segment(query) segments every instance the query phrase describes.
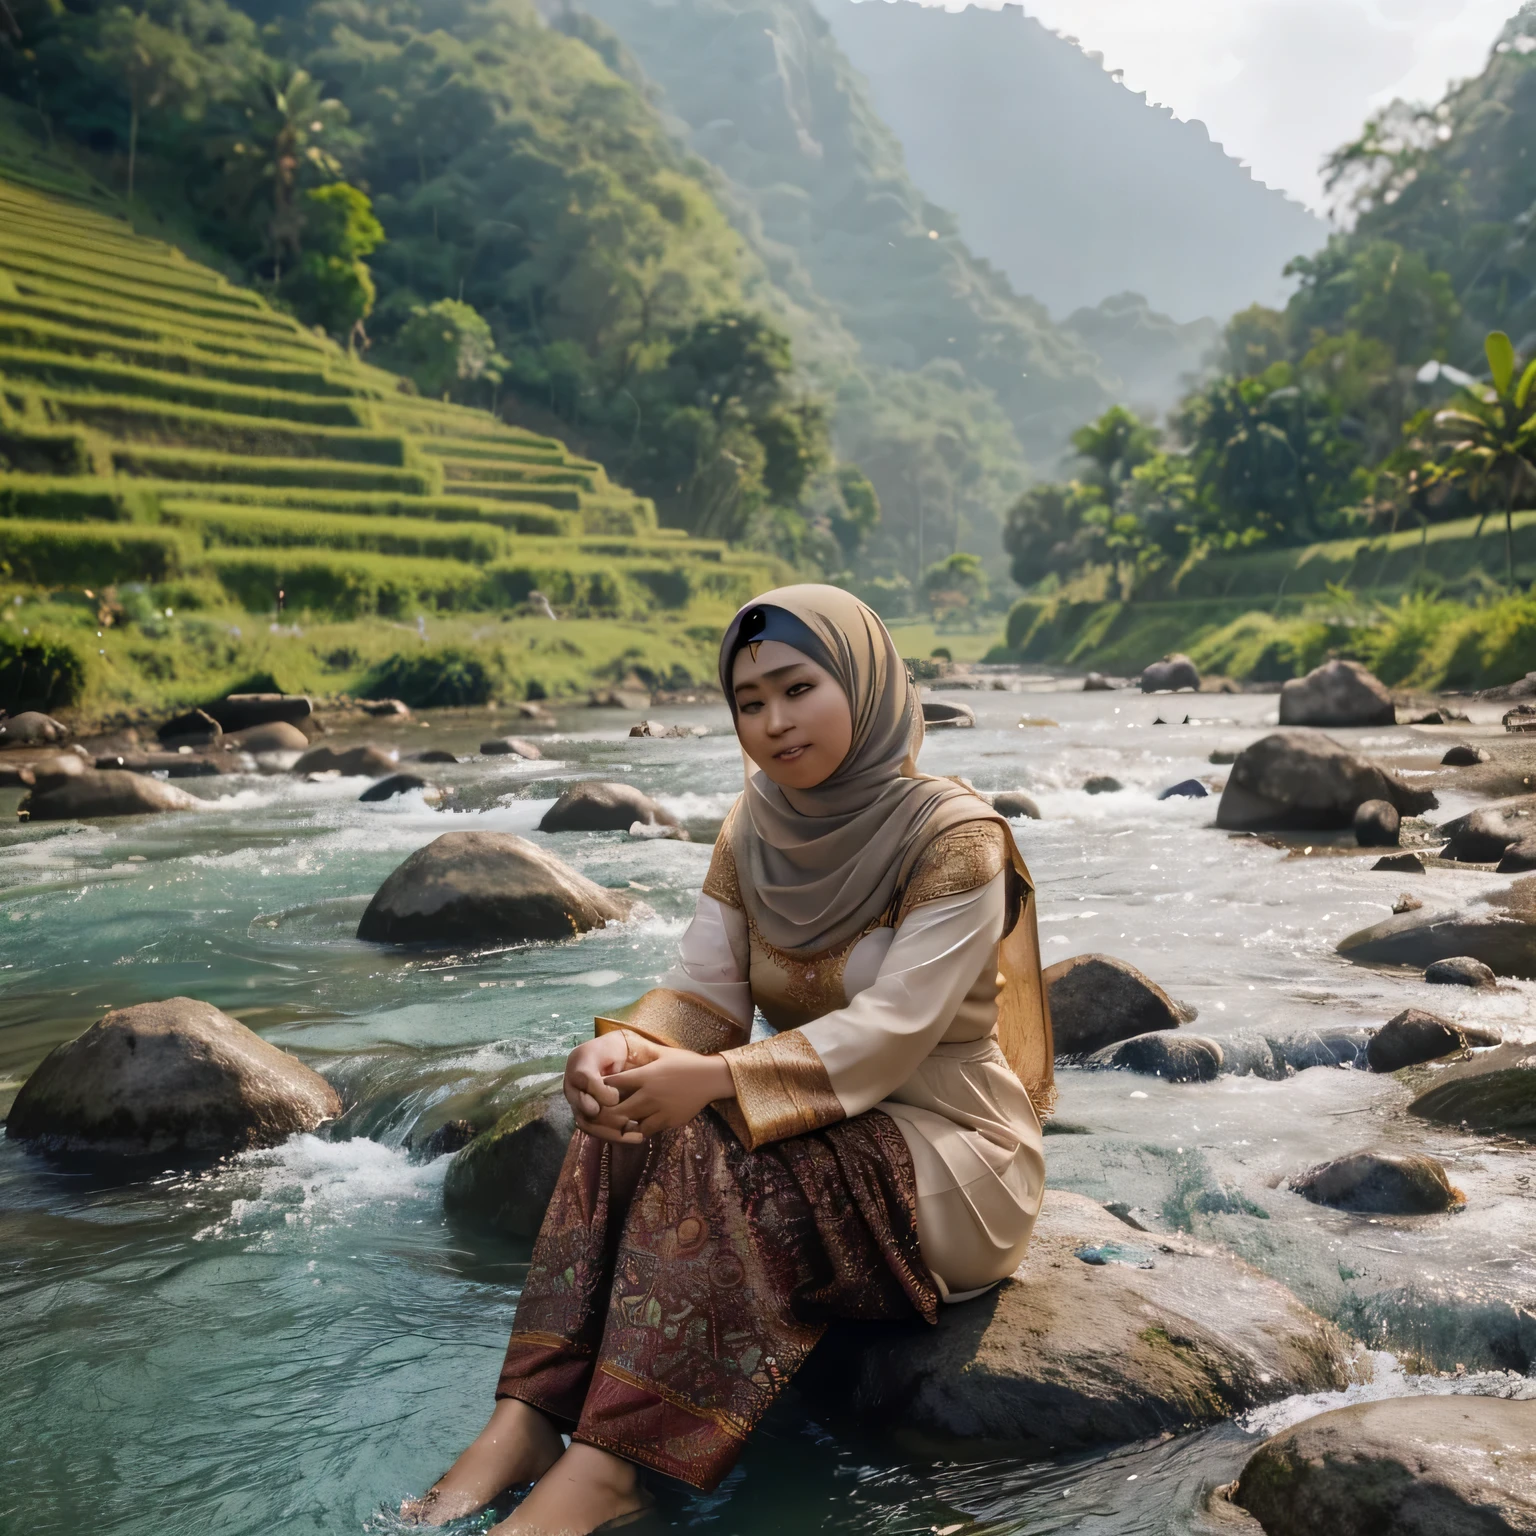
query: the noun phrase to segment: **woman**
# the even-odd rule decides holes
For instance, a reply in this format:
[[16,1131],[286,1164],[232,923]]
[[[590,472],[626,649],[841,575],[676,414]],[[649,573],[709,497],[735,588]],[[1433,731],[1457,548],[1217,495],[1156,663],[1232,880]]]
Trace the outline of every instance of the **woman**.
[[[834,1318],[935,1320],[939,1303],[964,1301],[1006,1277],[1022,1259],[1043,1191],[1042,1138],[1034,1105],[1049,1108],[1052,1057],[1031,887],[1005,822],[962,784],[917,773],[923,726],[917,695],[879,617],[841,589],[807,584],[767,593],[737,615],[722,643],[720,677],[748,765],[746,787],[726,821],[675,970],[570,1054],[564,1084],[578,1127],[535,1249],[488,1426],[413,1512],[433,1525],[474,1511],[512,1485],[534,1480],[533,1491],[495,1533],[588,1532],[642,1509],[641,1465],[709,1490],[730,1470],[746,1436]],[[751,1041],[755,1008],[775,1033]]]

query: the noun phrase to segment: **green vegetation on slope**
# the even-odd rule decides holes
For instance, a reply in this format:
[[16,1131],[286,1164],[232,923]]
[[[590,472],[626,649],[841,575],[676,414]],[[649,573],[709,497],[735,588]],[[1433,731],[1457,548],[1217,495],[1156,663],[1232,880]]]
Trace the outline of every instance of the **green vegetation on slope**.
[[[25,337],[25,347],[0,342],[0,670],[1,706],[82,704],[90,710],[193,699],[257,673],[324,692],[357,688],[389,672],[393,654],[432,658],[443,643],[476,657],[484,691],[552,693],[637,667],[660,680],[708,674],[713,636],[730,609],[779,577],[774,561],[658,528],[650,502],[610,483],[600,464],[573,456],[557,439],[509,427],[485,413],[401,394],[397,378],[361,364],[213,272],[73,197],[90,191],[65,159],[34,154],[25,161],[29,184],[0,175],[0,336]],[[535,592],[564,615],[551,624]]]

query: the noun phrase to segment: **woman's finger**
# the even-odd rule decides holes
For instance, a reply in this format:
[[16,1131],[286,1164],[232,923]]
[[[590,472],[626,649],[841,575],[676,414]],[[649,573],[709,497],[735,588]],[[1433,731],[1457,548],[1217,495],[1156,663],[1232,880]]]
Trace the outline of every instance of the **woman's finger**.
[[671,1128],[675,1122],[670,1114],[666,1110],[659,1109],[641,1120],[639,1128],[643,1136],[648,1137],[658,1134]]
[[648,1067],[637,1067],[605,1075],[602,1080],[604,1084],[614,1089],[617,1094],[626,1096],[650,1081],[652,1074]]
[[574,1082],[578,1089],[588,1094],[601,1105],[614,1105],[619,1102],[621,1095],[620,1090],[609,1086],[606,1080],[595,1071],[583,1068],[575,1074]]

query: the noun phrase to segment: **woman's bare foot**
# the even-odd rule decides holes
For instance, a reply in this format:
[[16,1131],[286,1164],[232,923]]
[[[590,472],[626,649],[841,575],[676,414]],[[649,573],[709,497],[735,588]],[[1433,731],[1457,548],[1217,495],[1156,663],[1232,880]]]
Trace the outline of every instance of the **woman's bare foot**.
[[422,1498],[407,1500],[401,1507],[402,1518],[417,1524],[437,1527],[480,1510],[508,1488],[539,1479],[562,1458],[563,1438],[544,1414],[517,1399],[499,1399],[487,1425],[442,1478]]
[[539,1481],[510,1517],[493,1528],[488,1536],[586,1536],[608,1521],[644,1510],[651,1502],[641,1489],[635,1464],[583,1443],[573,1443]]

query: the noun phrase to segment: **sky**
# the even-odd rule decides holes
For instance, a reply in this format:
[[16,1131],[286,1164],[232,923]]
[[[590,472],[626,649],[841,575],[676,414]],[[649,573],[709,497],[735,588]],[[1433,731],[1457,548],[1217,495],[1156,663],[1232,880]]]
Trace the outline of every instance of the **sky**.
[[[1024,0],[1025,11],[1056,31],[1077,38],[1085,49],[1103,54],[1106,68],[1124,70],[1124,83],[1183,118],[1203,120],[1213,139],[1251,167],[1257,178],[1300,199],[1320,213],[1329,212],[1318,166],[1327,153],[1356,135],[1369,112],[1399,96],[1412,100],[1438,101],[1449,82],[1479,72],[1505,21],[1519,10],[1519,0]],[[958,10],[965,0],[935,0]]]

